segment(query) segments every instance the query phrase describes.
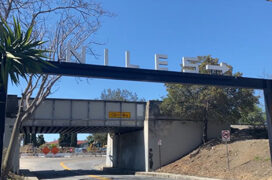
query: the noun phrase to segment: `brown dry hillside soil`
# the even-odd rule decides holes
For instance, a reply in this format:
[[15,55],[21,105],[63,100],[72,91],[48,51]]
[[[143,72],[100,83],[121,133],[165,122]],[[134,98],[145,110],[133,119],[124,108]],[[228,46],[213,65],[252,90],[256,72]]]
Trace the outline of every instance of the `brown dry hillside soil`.
[[[193,152],[182,158],[170,164],[163,167],[156,171],[163,172],[197,176],[218,178],[221,179],[248,180],[272,180],[272,171],[269,150],[268,140],[265,139],[266,133],[265,129],[260,129],[256,130],[252,129],[246,129],[241,130],[235,129],[232,136],[233,141],[228,144],[229,152],[230,166],[230,170],[228,170],[227,165],[226,144],[222,144],[220,140],[210,140],[207,144],[200,147]],[[255,139],[260,138],[262,139]]]

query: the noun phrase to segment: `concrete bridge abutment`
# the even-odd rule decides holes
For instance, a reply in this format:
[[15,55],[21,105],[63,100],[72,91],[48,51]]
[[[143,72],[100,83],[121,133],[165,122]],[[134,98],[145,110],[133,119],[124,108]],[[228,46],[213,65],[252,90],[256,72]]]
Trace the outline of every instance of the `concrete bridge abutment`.
[[[114,134],[114,136],[108,136],[107,166],[110,167],[124,169],[128,169],[136,171],[153,171],[178,159],[189,153],[202,144],[202,127],[203,129],[202,121],[185,121],[179,118],[169,117],[165,117],[160,114],[159,106],[161,102],[157,101],[149,101],[146,105],[145,117],[143,130],[133,131],[135,132],[129,132],[122,134]],[[208,139],[220,137],[221,133],[221,130],[231,128],[228,124],[220,122],[208,122]]]
[[122,133],[117,133],[113,135],[108,135],[107,153],[106,162],[106,166],[121,169],[125,169],[137,171],[144,171],[145,163],[145,158],[144,160],[145,155],[144,148],[143,143],[144,145],[144,135],[143,130],[137,130],[137,131]]

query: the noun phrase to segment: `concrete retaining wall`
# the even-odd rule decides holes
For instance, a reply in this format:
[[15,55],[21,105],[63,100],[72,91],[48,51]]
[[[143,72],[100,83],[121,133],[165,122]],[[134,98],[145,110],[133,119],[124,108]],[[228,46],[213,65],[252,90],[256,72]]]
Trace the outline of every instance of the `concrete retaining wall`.
[[[176,160],[189,153],[199,146],[202,142],[203,125],[202,121],[185,121],[181,119],[172,117],[163,117],[160,113],[159,106],[161,102],[155,101],[151,101],[147,103],[146,110],[146,115],[144,125],[145,154],[145,170],[148,171],[157,169],[161,166],[168,164]],[[225,129],[229,129],[229,125],[221,122],[208,122],[208,139],[220,137],[221,135],[221,130]],[[159,140],[161,141],[161,146],[157,145]]]
[[224,123],[225,122],[215,121],[209,121],[208,124],[208,139],[217,138],[221,137],[221,131],[224,130],[230,130],[230,124]]
[[[146,147],[146,154],[149,154],[149,157],[146,157],[146,164],[148,164],[148,169],[153,168],[149,170],[154,170],[160,167],[160,164],[165,165],[176,160],[181,157],[185,155],[193,150],[201,144],[201,139],[202,135],[201,130],[201,126],[199,123],[195,122],[170,121],[162,120],[151,120],[145,128],[148,128],[149,132],[147,136],[148,146],[148,150]],[[153,165],[154,166],[150,167],[150,156],[152,156]],[[161,141],[161,146],[157,145],[159,140]],[[159,150],[160,147],[160,152]],[[160,161],[161,158],[161,163]]]

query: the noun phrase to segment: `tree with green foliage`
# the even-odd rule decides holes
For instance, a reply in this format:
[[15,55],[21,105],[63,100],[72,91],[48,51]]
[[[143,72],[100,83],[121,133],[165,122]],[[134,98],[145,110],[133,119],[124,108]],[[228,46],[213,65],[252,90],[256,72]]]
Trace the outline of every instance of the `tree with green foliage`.
[[33,147],[37,147],[37,139],[36,134],[32,133],[31,134],[31,142],[33,146]]
[[97,145],[98,143],[100,147],[101,147],[107,144],[107,134],[105,133],[95,133],[93,136],[93,138]]
[[23,144],[24,145],[26,145],[30,143],[30,134],[26,133],[25,135],[24,133]]
[[[1,97],[6,93],[7,89],[8,77],[10,78],[12,83],[18,85],[21,77],[27,80],[27,73],[32,72],[41,72],[42,65],[49,65],[45,60],[46,58],[45,54],[47,51],[37,48],[45,42],[39,41],[33,41],[31,38],[32,26],[30,26],[24,34],[21,30],[21,27],[18,21],[14,19],[13,25],[13,29],[8,25],[4,19],[1,19],[0,26],[0,59],[1,63],[0,74],[0,81]],[[14,152],[14,148],[17,143],[19,136],[20,120],[22,118],[19,114],[16,118],[10,141],[4,160],[2,170],[2,178],[4,179],[11,167],[11,164]],[[6,122],[4,120],[5,113],[2,113],[0,119],[0,121]],[[23,104],[20,102],[19,108],[19,112],[22,111]],[[6,104],[1,102],[0,105],[0,109],[5,107],[2,107]],[[24,115],[28,118],[30,116],[27,114]],[[0,153],[0,160],[2,157],[2,153]]]
[[59,146],[64,147],[77,147],[77,134],[75,133],[64,133],[66,134],[61,133],[59,139]]
[[[199,120],[203,122],[203,143],[207,142],[208,139],[207,134],[207,129],[208,121],[218,121],[230,123],[235,123],[241,118],[243,114],[247,114],[254,110],[255,105],[258,103],[258,97],[254,95],[254,90],[249,89],[235,88],[228,88],[208,86],[191,85],[175,84],[171,84],[167,83],[165,85],[168,93],[166,98],[164,98],[162,103],[160,107],[162,113],[166,115],[171,115],[179,117],[185,120],[195,121]],[[203,74],[210,74],[211,72],[205,69],[207,64],[212,65],[219,65],[217,58],[213,58],[210,56],[205,56],[201,57],[198,57],[199,61],[199,72]],[[232,68],[233,67],[229,66],[230,70],[223,75],[232,76],[241,76],[241,73],[232,74]]]
[[30,143],[33,143],[31,144],[35,147],[39,147],[40,146],[38,142],[39,141],[39,137],[42,136],[43,139],[43,135],[38,135],[40,136],[36,137],[36,134],[30,133],[31,134],[26,133],[28,134],[24,134],[23,144],[26,145]]
[[263,126],[265,125],[266,117],[265,113],[261,108],[256,105],[255,104],[253,111],[252,111],[248,113],[243,113],[241,117],[238,121],[238,124],[255,125],[256,126],[260,125]]
[[96,133],[92,134],[88,136],[87,137],[88,143],[91,144],[95,144],[101,147],[107,144],[107,133]]
[[145,101],[144,98],[139,98],[137,94],[130,91],[126,89],[119,89],[119,88],[115,90],[109,89],[104,89],[100,96],[100,99],[103,100],[108,100],[125,101]]
[[71,143],[71,134],[64,133],[66,134],[61,133],[59,139],[59,146],[64,147],[70,147]]
[[77,147],[77,134],[76,133],[72,133],[71,135],[70,146],[73,147]]
[[88,136],[87,135],[86,140],[87,140],[89,145],[91,144],[95,144],[93,143],[95,142],[93,134],[92,134]]
[[43,135],[38,135],[37,140],[37,147],[39,147],[44,144],[46,143]]

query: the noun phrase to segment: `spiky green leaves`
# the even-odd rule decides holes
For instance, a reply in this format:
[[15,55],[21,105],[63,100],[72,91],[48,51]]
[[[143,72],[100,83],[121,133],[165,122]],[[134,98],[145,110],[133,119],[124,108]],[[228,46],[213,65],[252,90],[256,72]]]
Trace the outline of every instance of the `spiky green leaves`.
[[13,31],[9,26],[4,19],[1,19],[0,26],[0,56],[1,74],[0,79],[1,77],[0,83],[1,82],[0,86],[6,87],[8,78],[9,76],[13,84],[18,85],[20,77],[27,78],[27,73],[40,73],[43,66],[50,64],[44,60],[48,59],[45,54],[48,51],[38,48],[45,42],[41,41],[35,41],[31,39],[32,26],[27,29],[26,33],[22,33],[21,27],[19,21],[14,18]]

